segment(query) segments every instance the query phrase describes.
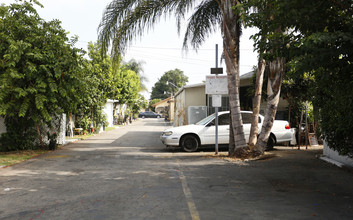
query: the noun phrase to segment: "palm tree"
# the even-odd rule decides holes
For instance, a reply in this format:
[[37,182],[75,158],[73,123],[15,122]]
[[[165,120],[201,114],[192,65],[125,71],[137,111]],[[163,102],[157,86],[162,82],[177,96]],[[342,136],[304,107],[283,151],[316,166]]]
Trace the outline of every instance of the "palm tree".
[[133,71],[139,76],[140,80],[140,92],[143,92],[148,90],[145,84],[145,82],[148,82],[147,76],[146,78],[143,74],[144,71],[142,66],[146,62],[142,61],[136,61],[135,59],[131,59],[131,60],[124,64],[125,67]]
[[247,146],[244,135],[240,110],[239,87],[240,82],[239,67],[239,43],[241,32],[240,17],[239,12],[235,9],[240,3],[240,1],[230,0],[206,0],[202,1],[196,0],[112,0],[112,2],[107,6],[98,29],[99,35],[99,39],[106,51],[110,47],[113,56],[117,56],[125,51],[131,41],[138,36],[142,36],[145,32],[156,24],[162,16],[173,15],[176,17],[177,25],[179,31],[181,22],[189,12],[193,10],[193,13],[188,23],[184,39],[184,49],[189,43],[195,50],[203,43],[210,33],[214,32],[217,28],[221,28],[223,37],[223,45],[228,78],[228,83],[231,117],[230,141],[229,152],[229,156],[242,156]]

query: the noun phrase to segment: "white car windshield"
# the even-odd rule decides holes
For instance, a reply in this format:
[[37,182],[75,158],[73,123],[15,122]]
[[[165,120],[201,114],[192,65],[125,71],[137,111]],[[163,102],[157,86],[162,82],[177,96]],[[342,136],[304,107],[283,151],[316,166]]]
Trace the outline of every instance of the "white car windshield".
[[215,118],[215,114],[213,114],[209,116],[196,123],[196,125],[206,125]]

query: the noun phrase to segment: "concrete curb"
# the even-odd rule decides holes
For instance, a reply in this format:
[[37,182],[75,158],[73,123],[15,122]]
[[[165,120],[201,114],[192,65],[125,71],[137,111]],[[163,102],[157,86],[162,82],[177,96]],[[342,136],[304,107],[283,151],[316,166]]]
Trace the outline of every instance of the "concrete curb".
[[319,158],[320,159],[332,164],[337,166],[341,168],[345,166],[344,164],[334,160],[323,155],[320,155]]

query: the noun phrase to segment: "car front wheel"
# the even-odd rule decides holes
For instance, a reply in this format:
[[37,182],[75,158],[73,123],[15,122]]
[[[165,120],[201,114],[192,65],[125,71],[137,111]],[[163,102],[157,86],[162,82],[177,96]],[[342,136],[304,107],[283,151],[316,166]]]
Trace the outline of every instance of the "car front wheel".
[[199,146],[199,143],[197,137],[194,135],[185,135],[181,140],[181,146],[184,151],[189,152],[193,152],[197,150]]

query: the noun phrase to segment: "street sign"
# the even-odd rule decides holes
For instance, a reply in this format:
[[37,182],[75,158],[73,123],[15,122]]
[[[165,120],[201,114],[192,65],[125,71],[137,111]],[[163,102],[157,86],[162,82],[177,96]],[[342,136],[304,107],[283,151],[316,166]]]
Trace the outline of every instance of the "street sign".
[[223,74],[223,68],[211,68],[211,74]]
[[212,95],[212,107],[222,107],[222,95]]
[[205,86],[206,94],[215,94],[217,95],[228,94],[228,87],[227,76],[218,76],[208,75],[210,76],[206,76],[206,84]]

